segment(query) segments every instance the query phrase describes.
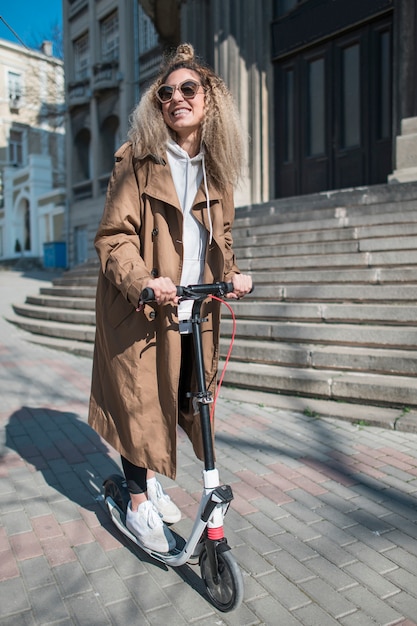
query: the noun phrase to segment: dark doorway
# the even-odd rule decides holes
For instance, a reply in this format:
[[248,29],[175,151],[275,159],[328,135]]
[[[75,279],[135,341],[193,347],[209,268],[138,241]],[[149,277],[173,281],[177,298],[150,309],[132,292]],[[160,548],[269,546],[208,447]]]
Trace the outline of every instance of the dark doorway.
[[355,186],[384,183],[392,168],[392,17],[388,15],[329,39],[282,58],[275,63],[276,145],[276,197],[284,197]]

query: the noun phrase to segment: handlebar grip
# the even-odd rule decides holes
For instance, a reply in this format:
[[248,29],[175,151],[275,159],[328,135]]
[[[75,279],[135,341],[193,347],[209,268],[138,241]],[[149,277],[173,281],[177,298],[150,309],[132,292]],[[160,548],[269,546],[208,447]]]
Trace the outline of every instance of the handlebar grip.
[[142,290],[140,297],[140,302],[144,303],[153,301],[155,298],[154,292],[152,288],[146,287]]
[[[212,284],[204,284],[190,285],[186,287],[182,286],[176,286],[176,296],[181,297],[194,299],[202,296],[217,295],[223,296],[224,295],[233,292],[234,287],[232,282],[219,282]],[[140,302],[146,303],[155,301],[155,297],[154,290],[149,287],[145,287],[142,291],[140,297]]]
[[[145,287],[142,291],[140,297],[140,302],[144,303],[151,302],[155,301],[155,296],[154,291],[153,289],[149,287]],[[180,285],[176,287],[177,292],[177,296],[181,296],[183,293],[183,289]]]

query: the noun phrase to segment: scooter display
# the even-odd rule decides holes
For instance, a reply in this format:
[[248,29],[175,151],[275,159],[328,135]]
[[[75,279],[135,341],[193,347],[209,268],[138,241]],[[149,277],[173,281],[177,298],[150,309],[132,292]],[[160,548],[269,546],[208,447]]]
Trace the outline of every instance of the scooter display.
[[[213,404],[212,394],[207,389],[204,372],[201,326],[206,320],[201,317],[201,307],[204,300],[210,296],[220,299],[233,290],[232,283],[221,282],[213,284],[204,284],[185,287],[177,286],[177,295],[182,299],[193,300],[191,323],[194,343],[196,376],[198,388],[195,394],[188,394],[198,406],[202,429],[204,456],[204,468],[202,472],[203,490],[198,510],[189,538],[185,539],[175,532],[176,546],[168,553],[159,553],[142,546],[138,539],[126,528],[126,510],[130,499],[124,476],[117,474],[111,475],[103,482],[105,503],[115,526],[133,542],[153,558],[170,566],[177,567],[194,560],[198,557],[201,575],[210,601],[219,611],[226,612],[236,609],[242,603],[244,587],[242,574],[224,535],[223,522],[233,496],[231,486],[220,484],[219,473],[215,466],[210,408]],[[141,295],[141,302],[146,303],[155,300],[152,289],[146,288]]]

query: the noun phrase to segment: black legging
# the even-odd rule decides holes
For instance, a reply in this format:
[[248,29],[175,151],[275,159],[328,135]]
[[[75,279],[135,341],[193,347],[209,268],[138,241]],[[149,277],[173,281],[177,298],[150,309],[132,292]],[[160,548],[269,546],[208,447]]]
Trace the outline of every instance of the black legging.
[[133,494],[139,494],[147,492],[147,469],[145,468],[139,467],[133,464],[125,458],[126,457],[121,456],[121,460],[123,469],[127,484],[128,491]]
[[[179,387],[179,402],[181,410],[186,410],[188,406],[189,400],[186,395],[190,390],[191,386],[191,381],[193,357],[193,343],[191,334],[185,334],[181,336],[181,363]],[[121,460],[123,469],[127,484],[128,491],[133,494],[140,494],[147,492],[147,468],[139,467],[128,461],[125,457],[121,456]]]

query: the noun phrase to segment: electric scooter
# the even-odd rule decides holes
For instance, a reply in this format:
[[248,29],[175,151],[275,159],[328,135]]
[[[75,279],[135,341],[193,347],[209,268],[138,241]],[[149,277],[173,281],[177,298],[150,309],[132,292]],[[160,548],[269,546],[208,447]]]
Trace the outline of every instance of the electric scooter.
[[[176,538],[176,546],[168,553],[159,553],[144,547],[126,527],[126,511],[130,498],[124,477],[117,474],[109,476],[104,482],[104,499],[112,520],[118,529],[132,541],[153,558],[175,568],[192,561],[198,556],[201,575],[208,596],[213,605],[224,613],[235,609],[241,604],[243,597],[243,580],[241,571],[232,554],[223,531],[223,521],[233,497],[232,488],[228,485],[220,485],[219,472],[215,467],[210,410],[213,400],[212,394],[207,389],[205,380],[202,347],[201,325],[205,320],[200,314],[202,302],[209,296],[220,298],[234,289],[231,283],[220,282],[213,284],[194,285],[186,287],[177,287],[177,295],[182,299],[194,300],[191,319],[195,356],[196,373],[198,389],[195,394],[188,394],[198,406],[202,429],[204,455],[203,490],[198,510],[190,536],[186,541],[178,533],[173,533]],[[154,301],[153,289],[147,288],[142,292],[140,300],[142,303]]]

